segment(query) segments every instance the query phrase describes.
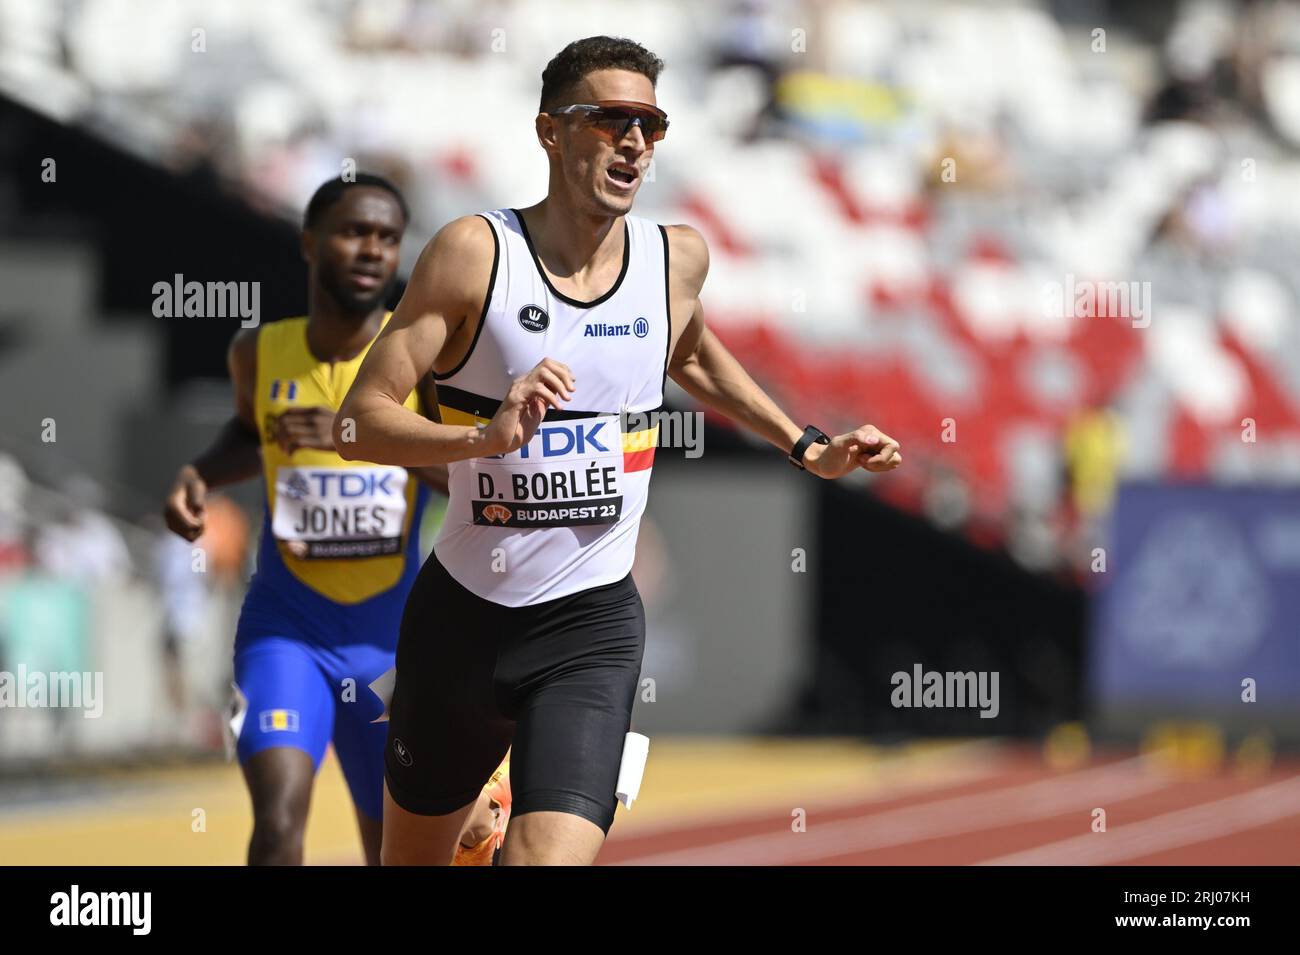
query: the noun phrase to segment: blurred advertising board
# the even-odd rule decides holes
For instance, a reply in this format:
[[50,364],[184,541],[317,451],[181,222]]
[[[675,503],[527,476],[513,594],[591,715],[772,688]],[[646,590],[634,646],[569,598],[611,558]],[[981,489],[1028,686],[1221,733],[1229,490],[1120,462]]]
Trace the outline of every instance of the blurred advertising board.
[[1300,488],[1132,485],[1122,488],[1112,519],[1103,580],[1091,607],[1088,654],[1090,715],[1099,732],[1128,736],[1140,733],[1157,720],[1188,720],[1219,724],[1230,735],[1265,732],[1279,742],[1300,743]]

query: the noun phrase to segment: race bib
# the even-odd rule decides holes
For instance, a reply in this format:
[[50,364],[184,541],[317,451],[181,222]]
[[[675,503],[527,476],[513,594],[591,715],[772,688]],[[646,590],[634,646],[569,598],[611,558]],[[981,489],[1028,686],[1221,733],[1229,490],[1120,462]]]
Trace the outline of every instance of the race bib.
[[404,468],[392,466],[364,466],[343,468],[279,467],[276,476],[276,501],[271,532],[294,556],[310,559],[366,558],[400,553],[407,502],[405,490],[408,474]]
[[529,443],[517,451],[498,456],[477,459],[470,488],[473,524],[525,528],[614,524],[619,520],[623,505],[623,454],[620,416],[612,415],[543,423]]

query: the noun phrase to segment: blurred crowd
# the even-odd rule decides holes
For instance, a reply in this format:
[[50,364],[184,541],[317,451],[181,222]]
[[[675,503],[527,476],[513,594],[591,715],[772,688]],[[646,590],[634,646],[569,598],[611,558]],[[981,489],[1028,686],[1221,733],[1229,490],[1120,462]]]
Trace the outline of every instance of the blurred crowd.
[[[138,577],[154,580],[167,590],[195,591],[180,581],[204,577],[223,585],[245,580],[250,545],[248,520],[242,509],[222,496],[214,496],[204,535],[192,546],[171,532],[163,532],[160,520],[147,530],[112,517],[104,510],[105,490],[90,475],[71,475],[53,489],[32,483],[15,457],[0,451],[0,580],[30,571],[52,578],[91,585],[122,584]],[[124,529],[133,536],[131,544]]]
[[209,500],[206,531],[193,545],[164,529],[161,519],[146,519],[141,527],[112,517],[104,510],[104,490],[88,475],[72,475],[55,489],[30,481],[14,457],[0,452],[0,670],[13,671],[13,661],[22,660],[29,670],[90,671],[101,667],[96,646],[100,604],[125,588],[140,586],[152,595],[151,605],[161,609],[161,621],[137,619],[135,632],[115,634],[114,639],[156,639],[166,718],[158,723],[164,742],[220,748],[221,739],[213,701],[225,693],[223,674],[212,674],[204,681],[187,672],[186,655],[213,635],[214,600],[240,598],[251,557],[249,523],[242,509],[220,495]]

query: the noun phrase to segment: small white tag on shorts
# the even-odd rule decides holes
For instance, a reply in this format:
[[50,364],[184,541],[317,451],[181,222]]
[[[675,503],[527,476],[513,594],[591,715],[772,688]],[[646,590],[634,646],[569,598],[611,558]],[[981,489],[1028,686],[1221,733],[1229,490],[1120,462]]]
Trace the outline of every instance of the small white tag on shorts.
[[396,666],[390,668],[368,685],[370,690],[380,698],[384,705],[383,713],[370,723],[388,722],[390,718],[390,707],[396,680]]
[[228,719],[223,725],[223,735],[225,746],[225,754],[228,762],[234,760],[237,750],[237,745],[248,708],[248,701],[236,683],[231,682],[232,696],[228,708]]
[[632,803],[638,796],[648,755],[649,740],[647,736],[633,732],[628,732],[625,737],[621,763],[616,786],[616,797],[628,809],[632,808]]

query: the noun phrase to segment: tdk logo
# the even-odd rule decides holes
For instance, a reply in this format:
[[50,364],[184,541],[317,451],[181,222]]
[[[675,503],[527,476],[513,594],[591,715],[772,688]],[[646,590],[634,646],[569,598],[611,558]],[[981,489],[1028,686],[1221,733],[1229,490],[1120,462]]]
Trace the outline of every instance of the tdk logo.
[[393,473],[387,472],[380,475],[370,474],[361,474],[344,471],[323,471],[309,473],[309,479],[318,485],[318,496],[329,497],[331,485],[335,485],[335,493],[341,498],[360,497],[372,497],[379,494],[392,495],[396,492],[388,485]]
[[306,478],[299,472],[293,472],[290,476],[284,491],[286,497],[295,501],[301,500],[308,496],[310,492],[310,486]]
[[[607,422],[602,421],[591,425],[579,423],[572,426],[562,426],[544,427],[539,430],[543,458],[560,456],[570,454],[584,455],[591,451],[608,452],[608,448],[601,444],[597,436]],[[529,458],[530,445],[524,445],[520,451],[521,458]]]
[[633,334],[640,339],[647,336],[649,332],[649,323],[644,317],[640,317],[630,325],[616,325],[597,323],[587,324],[584,329],[584,337],[618,337]]

